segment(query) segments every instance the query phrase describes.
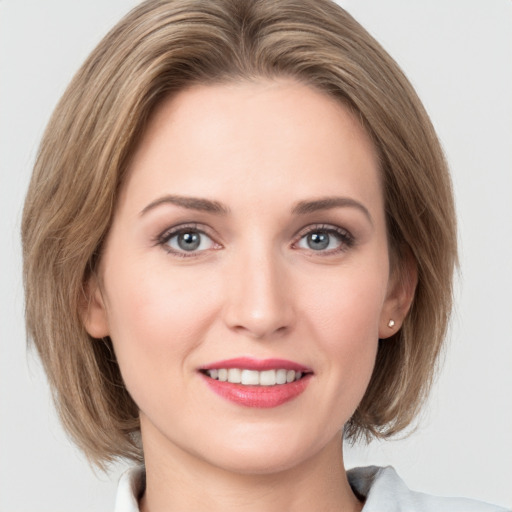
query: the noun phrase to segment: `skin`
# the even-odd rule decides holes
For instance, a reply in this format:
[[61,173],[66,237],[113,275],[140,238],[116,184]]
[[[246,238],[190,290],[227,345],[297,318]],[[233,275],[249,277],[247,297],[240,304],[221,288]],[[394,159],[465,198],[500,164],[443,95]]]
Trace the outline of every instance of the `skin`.
[[[343,463],[341,431],[363,396],[373,370],[378,342],[399,329],[412,295],[390,271],[383,198],[375,149],[360,123],[343,105],[322,93],[292,80],[278,80],[191,87],[164,101],[155,112],[133,158],[100,263],[98,278],[90,280],[91,304],[84,320],[92,337],[111,336],[127,388],[140,408],[141,429],[147,469],[147,488],[139,506],[146,512],[169,510],[295,510],[360,510],[362,505],[349,488]],[[198,368],[216,361],[244,356],[258,359],[281,358],[303,364],[314,371],[306,390],[292,401],[269,409],[243,407],[211,392]],[[189,231],[202,232],[199,250],[184,252],[166,232],[184,224]],[[206,199],[221,204],[222,213],[191,208],[167,201],[168,195]],[[340,205],[299,212],[296,204],[334,197],[346,199]],[[311,248],[307,234],[321,232],[330,240],[327,249]]]

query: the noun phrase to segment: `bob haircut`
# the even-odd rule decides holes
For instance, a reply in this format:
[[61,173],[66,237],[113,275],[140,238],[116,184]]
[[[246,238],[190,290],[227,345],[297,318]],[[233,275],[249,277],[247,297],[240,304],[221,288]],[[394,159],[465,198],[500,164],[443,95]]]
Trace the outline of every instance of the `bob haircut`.
[[152,113],[163,99],[191,85],[290,77],[336,98],[353,112],[369,133],[379,154],[386,214],[392,272],[399,272],[412,262],[416,266],[418,281],[412,306],[399,332],[379,343],[375,369],[365,396],[344,431],[346,439],[392,436],[411,424],[429,391],[446,331],[452,303],[452,280],[456,259],[456,231],[451,183],[441,147],[430,121],[416,93],[395,62],[353,18],[331,0],[147,0],[130,12],[99,44],[75,76],[55,110],[43,137],[26,199],[22,224],[27,333],[35,344],[45,368],[61,420],[69,433],[91,461],[102,467],[120,456],[143,461],[137,406],[127,392],[109,338],[99,340],[89,337],[81,320],[87,307],[87,280],[97,269],[103,243],[112,223],[117,198],[129,161]]

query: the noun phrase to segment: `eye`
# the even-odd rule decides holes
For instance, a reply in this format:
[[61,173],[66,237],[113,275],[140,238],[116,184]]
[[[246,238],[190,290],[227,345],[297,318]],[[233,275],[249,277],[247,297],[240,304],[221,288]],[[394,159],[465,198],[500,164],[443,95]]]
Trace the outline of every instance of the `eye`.
[[302,233],[296,245],[299,248],[317,252],[332,253],[336,253],[345,250],[353,245],[354,241],[352,236],[347,230],[332,226],[315,226],[307,229],[307,231]]
[[219,247],[205,232],[195,227],[182,227],[175,228],[166,232],[160,236],[158,241],[168,252],[183,256],[193,255],[196,253]]

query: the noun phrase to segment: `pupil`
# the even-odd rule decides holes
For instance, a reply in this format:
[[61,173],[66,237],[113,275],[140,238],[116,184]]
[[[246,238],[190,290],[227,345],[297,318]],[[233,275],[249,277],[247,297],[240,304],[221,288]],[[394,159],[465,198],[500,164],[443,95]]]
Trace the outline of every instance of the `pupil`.
[[188,233],[183,233],[178,236],[178,244],[180,248],[186,251],[190,251],[194,250],[198,248],[200,244],[200,237],[198,233],[190,232],[186,232]]
[[308,245],[311,249],[316,250],[321,250],[327,248],[329,244],[329,235],[324,232],[317,232],[315,233],[311,233],[308,237]]

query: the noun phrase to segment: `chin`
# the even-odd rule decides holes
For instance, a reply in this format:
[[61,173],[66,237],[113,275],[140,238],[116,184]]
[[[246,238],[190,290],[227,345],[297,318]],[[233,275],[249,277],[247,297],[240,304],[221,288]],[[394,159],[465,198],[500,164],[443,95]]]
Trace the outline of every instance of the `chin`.
[[338,441],[341,447],[342,441],[341,430],[337,431],[331,439],[323,433],[319,435],[302,435],[296,428],[294,432],[281,432],[269,431],[260,427],[259,431],[244,433],[247,435],[228,436],[221,442],[209,444],[209,447],[215,446],[215,450],[207,449],[202,454],[196,453],[206,462],[223,470],[242,475],[269,475],[293,469],[309,461],[322,453],[328,444]]
[[256,453],[253,451],[238,452],[235,454],[227,453],[211,461],[207,461],[218,468],[233,474],[246,475],[259,475],[263,476],[268,475],[272,475],[293,469],[301,464],[308,457],[302,456],[301,451],[292,453],[281,450],[269,453],[268,449],[263,453]]

